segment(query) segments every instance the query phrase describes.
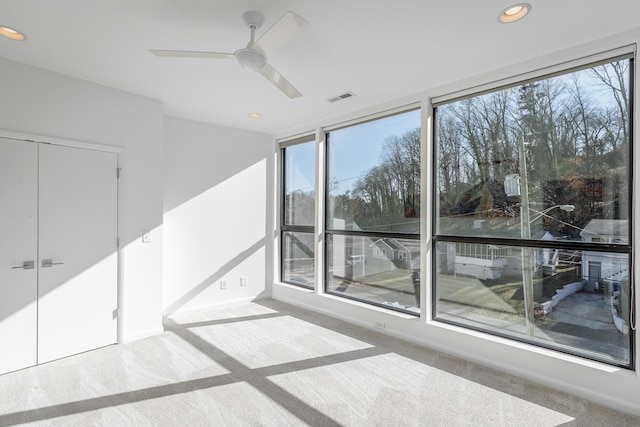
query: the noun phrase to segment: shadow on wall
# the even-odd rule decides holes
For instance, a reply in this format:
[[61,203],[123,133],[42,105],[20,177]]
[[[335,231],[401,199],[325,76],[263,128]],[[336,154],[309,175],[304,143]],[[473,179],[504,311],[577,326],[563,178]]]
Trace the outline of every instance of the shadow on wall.
[[176,312],[198,309],[240,301],[253,300],[270,294],[265,279],[269,275],[273,257],[267,230],[272,229],[272,192],[270,184],[273,180],[273,138],[268,135],[178,119],[169,118],[166,124],[165,197],[163,229],[163,314],[168,316]]

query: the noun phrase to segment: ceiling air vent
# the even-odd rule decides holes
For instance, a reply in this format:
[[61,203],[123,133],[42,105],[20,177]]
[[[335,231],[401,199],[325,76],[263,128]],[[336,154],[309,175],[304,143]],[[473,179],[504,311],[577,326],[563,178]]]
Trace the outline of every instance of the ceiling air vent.
[[352,92],[346,92],[339,95],[332,97],[328,99],[327,100],[332,103],[339,101],[355,96]]

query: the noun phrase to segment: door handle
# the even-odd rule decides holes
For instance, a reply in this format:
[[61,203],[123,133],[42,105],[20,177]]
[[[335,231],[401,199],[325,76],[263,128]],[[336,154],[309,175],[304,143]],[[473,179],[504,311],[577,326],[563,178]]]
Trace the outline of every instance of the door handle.
[[53,260],[51,259],[45,259],[43,260],[42,261],[42,268],[49,268],[55,265],[61,265],[64,263],[62,262],[53,262]]
[[34,261],[24,261],[22,265],[18,266],[11,267],[11,269],[24,269],[26,270],[30,269],[34,269],[35,263]]

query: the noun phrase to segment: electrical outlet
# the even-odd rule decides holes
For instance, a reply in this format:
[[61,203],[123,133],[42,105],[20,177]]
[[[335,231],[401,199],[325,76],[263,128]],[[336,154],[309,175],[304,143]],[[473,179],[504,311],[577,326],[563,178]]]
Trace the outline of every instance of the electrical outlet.
[[225,280],[220,280],[220,289],[225,290],[223,289],[227,289],[227,281]]
[[247,286],[247,278],[245,277],[241,277],[240,280],[240,286],[242,287]]
[[383,322],[376,322],[374,326],[377,329],[384,329],[386,328],[386,324]]

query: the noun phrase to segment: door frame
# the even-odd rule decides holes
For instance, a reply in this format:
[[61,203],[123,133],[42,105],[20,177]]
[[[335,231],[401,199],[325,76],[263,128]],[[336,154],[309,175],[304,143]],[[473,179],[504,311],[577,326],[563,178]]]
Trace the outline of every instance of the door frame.
[[[116,161],[118,176],[121,169],[120,165],[121,155],[126,150],[122,147],[88,142],[70,139],[60,138],[9,130],[0,128],[0,137],[13,140],[36,143],[42,143],[74,148],[85,149],[104,152],[115,153],[117,159]],[[122,246],[118,243],[117,250],[117,308],[118,312],[117,321],[117,343],[120,344],[124,342],[124,329],[123,308],[125,304],[124,297],[125,293],[123,287],[124,282],[123,277],[123,255]],[[120,179],[117,179],[117,204],[116,209],[117,213],[116,226],[117,239],[120,243],[120,231],[123,217],[122,212],[123,204],[121,198],[122,193]]]

